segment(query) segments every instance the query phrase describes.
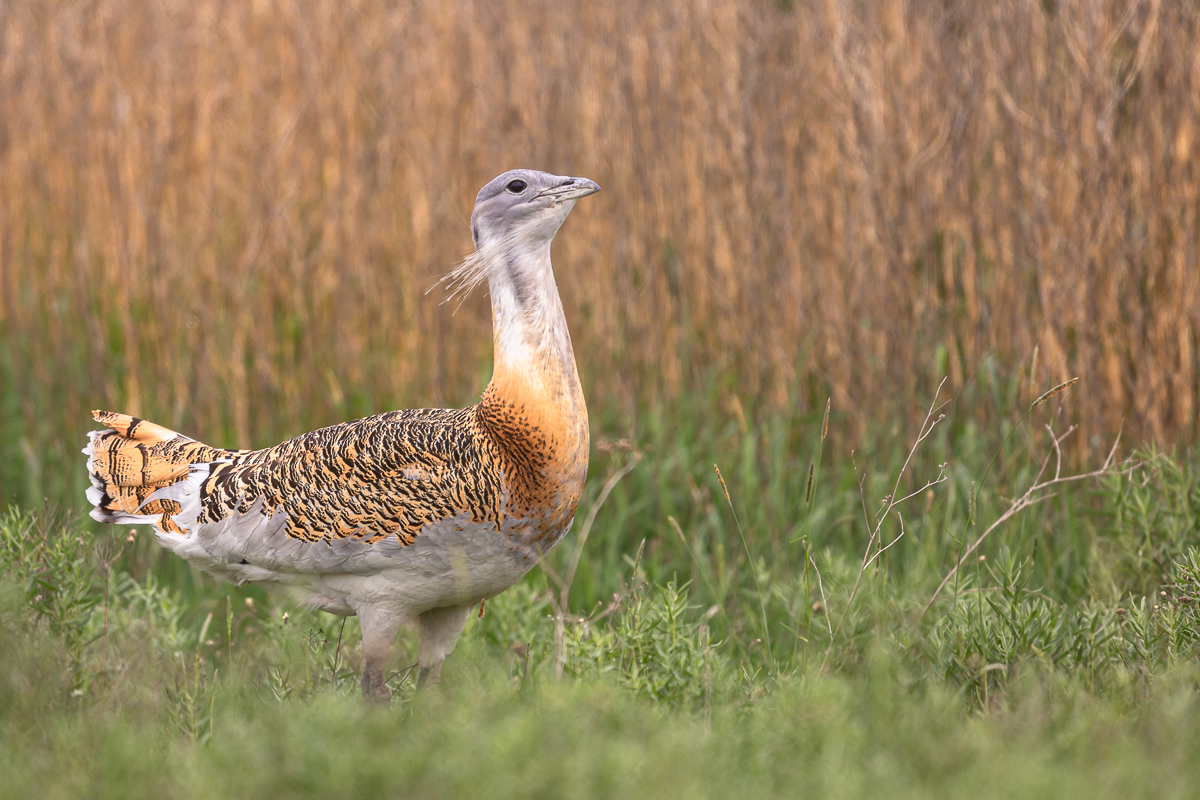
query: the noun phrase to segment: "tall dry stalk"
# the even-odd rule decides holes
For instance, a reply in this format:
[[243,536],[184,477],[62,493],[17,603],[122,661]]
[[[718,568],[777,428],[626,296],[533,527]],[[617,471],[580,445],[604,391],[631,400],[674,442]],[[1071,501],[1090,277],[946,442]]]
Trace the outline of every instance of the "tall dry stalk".
[[401,403],[461,403],[474,397],[491,356],[486,302],[476,297],[455,317],[422,291],[471,247],[466,223],[477,188],[499,171],[520,164],[596,178],[606,191],[572,216],[557,257],[558,276],[589,395],[624,408],[681,394],[714,367],[735,372],[744,396],[806,411],[832,392],[852,434],[944,370],[959,389],[987,353],[1013,366],[1039,348],[1038,375],[1097,375],[1078,411],[1080,449],[1128,418],[1133,436],[1191,440],[1197,423],[1200,250],[1200,21],[1195,3],[1151,0],[835,1],[789,11],[773,3],[618,2],[598,4],[460,2],[133,0],[20,0],[0,6],[0,330],[7,345],[0,371],[19,390],[17,434],[36,445],[83,430],[89,406],[121,407],[226,445],[262,444],[281,435]]

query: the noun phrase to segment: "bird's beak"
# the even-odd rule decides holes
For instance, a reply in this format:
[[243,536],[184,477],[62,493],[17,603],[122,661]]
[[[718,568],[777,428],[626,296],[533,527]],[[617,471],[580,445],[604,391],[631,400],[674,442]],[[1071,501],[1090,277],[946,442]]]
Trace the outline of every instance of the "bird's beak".
[[562,178],[560,183],[539,193],[538,197],[550,197],[557,203],[578,199],[600,191],[599,185],[593,181],[585,178],[573,177]]

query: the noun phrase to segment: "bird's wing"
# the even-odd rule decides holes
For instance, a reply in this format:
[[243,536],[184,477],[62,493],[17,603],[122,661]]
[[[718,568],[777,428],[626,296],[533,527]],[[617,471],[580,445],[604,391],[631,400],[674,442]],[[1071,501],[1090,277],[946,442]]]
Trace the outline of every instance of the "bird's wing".
[[429,409],[382,414],[308,433],[268,449],[250,452],[214,449],[157,426],[129,425],[120,414],[98,419],[115,427],[93,434],[88,450],[95,518],[110,522],[155,524],[160,541],[201,566],[246,565],[282,572],[372,572],[413,542],[427,524],[449,519],[500,524],[501,482],[493,455],[477,432],[474,410]]

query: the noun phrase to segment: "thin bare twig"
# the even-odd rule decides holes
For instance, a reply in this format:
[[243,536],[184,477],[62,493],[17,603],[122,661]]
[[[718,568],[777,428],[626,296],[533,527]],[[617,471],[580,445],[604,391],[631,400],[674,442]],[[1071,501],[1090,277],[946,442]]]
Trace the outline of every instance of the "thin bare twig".
[[639,463],[643,456],[642,452],[634,452],[629,462],[608,479],[596,501],[592,505],[581,529],[567,574],[565,591],[569,591],[574,579],[584,546],[590,533],[597,514],[618,482],[626,475]]
[[559,576],[555,570],[546,562],[541,553],[537,554],[538,561],[543,570],[559,588],[559,596],[555,597],[553,592],[548,592],[548,598],[553,606],[555,623],[554,634],[554,656],[555,672],[558,677],[562,676],[565,663],[564,639],[565,635],[565,617],[569,607],[569,594],[581,557],[583,549],[598,513],[619,481],[639,463],[643,456],[641,452],[634,451],[631,460],[608,479],[596,500],[592,505],[581,529],[565,579]]
[[[944,377],[939,385],[916,438],[896,478],[892,492],[881,503],[881,512],[873,524],[866,510],[864,486],[866,476],[865,471],[859,480],[860,500],[863,508],[864,518],[870,533],[861,564],[849,597],[841,613],[836,629],[832,630],[829,644],[821,665],[822,672],[826,667],[834,645],[834,633],[839,631],[857,594],[863,575],[872,560],[872,547],[881,540],[882,526],[892,511],[901,503],[946,480],[946,463],[939,465],[938,476],[920,489],[901,498],[897,498],[903,477],[911,463],[918,447],[944,418],[944,413],[934,418],[934,413],[939,410],[938,399],[946,381]],[[890,547],[903,536],[903,525],[901,534],[886,547]],[[882,552],[884,548],[877,551],[875,556]],[[853,469],[858,473],[856,462]]]
[[819,590],[821,594],[823,611],[831,641],[833,637],[833,630],[829,618],[828,603],[826,597],[820,572],[815,561],[809,553],[808,559],[813,568],[817,578]]
[[[904,524],[902,515],[897,509],[896,513],[900,524],[901,530],[899,535],[885,546],[877,549],[875,553],[867,563],[867,568],[885,552],[902,539],[905,534]],[[927,488],[934,484],[927,484]],[[909,494],[909,497],[914,496]]]
[[668,515],[667,520],[673,530],[684,546],[693,562],[696,571],[706,583],[712,596],[715,601],[723,600],[723,598],[717,591],[706,571],[703,570],[699,559],[696,555],[686,538],[677,520],[672,516]]
[[[1008,509],[985,530],[979,536],[971,546],[964,551],[956,564],[943,579],[922,610],[919,619],[924,617],[945,587],[983,543],[991,533],[1023,510],[1053,496],[1048,490],[1053,487],[1079,481],[1101,477],[1110,474],[1127,474],[1145,462],[1128,462],[1119,470],[1113,470],[1116,453],[1121,437],[1119,432],[1101,467],[1093,471],[1064,477],[1061,473],[1061,442],[1077,429],[1073,425],[1061,435],[1057,435],[1047,426],[1051,433],[1052,451],[1047,453],[1031,484],[1021,496],[1013,500]],[[1052,455],[1055,459],[1055,468],[1053,477],[1043,480]]]
[[729,491],[717,464],[714,463],[714,469],[722,488],[743,545],[754,581],[759,602],[764,632],[764,638],[769,661],[774,664],[769,628],[765,607],[764,595],[759,580],[756,566],[737,514],[732,502]]

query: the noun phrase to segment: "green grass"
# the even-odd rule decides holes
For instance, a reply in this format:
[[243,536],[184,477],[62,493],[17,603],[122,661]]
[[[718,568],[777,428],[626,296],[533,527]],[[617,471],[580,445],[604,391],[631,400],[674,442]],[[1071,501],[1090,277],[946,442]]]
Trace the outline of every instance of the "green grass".
[[1147,698],[1100,700],[1050,676],[1034,676],[1011,692],[1005,708],[986,715],[964,715],[958,695],[938,687],[907,688],[883,659],[866,678],[814,677],[788,680],[757,701],[722,705],[710,716],[664,712],[602,682],[548,683],[528,692],[460,668],[453,685],[419,700],[406,715],[364,709],[357,699],[326,693],[304,703],[275,703],[237,690],[217,699],[213,737],[202,745],[178,734],[144,706],[134,713],[95,712],[44,722],[37,731],[7,736],[1,760],[12,796],[162,797],[177,796],[262,797],[297,796],[677,797],[788,796],[1172,797],[1193,792],[1200,752],[1195,688],[1185,679],[1168,681]]
[[[1050,442],[1043,426],[1070,410],[1070,393],[1024,415],[1016,382],[980,378],[915,451],[896,494],[917,493],[877,525],[923,416],[899,425],[869,427],[866,444],[851,457],[822,436],[824,419],[728,413],[716,390],[673,409],[650,409],[637,420],[601,419],[590,479],[574,532],[548,561],[471,621],[438,690],[416,694],[408,677],[416,639],[407,631],[398,640],[391,709],[366,709],[357,694],[357,622],[297,608],[256,588],[218,584],[158,548],[148,532],[83,523],[73,488],[31,512],[12,504],[0,521],[0,793],[16,796],[780,796],[1184,796],[1197,778],[1200,611],[1200,458],[1142,451],[1126,472],[1062,486],[996,529],[924,616],[922,609],[962,552],[1031,484]],[[577,537],[596,510],[575,580],[563,591]],[[829,427],[849,424],[850,413],[834,408]]]

